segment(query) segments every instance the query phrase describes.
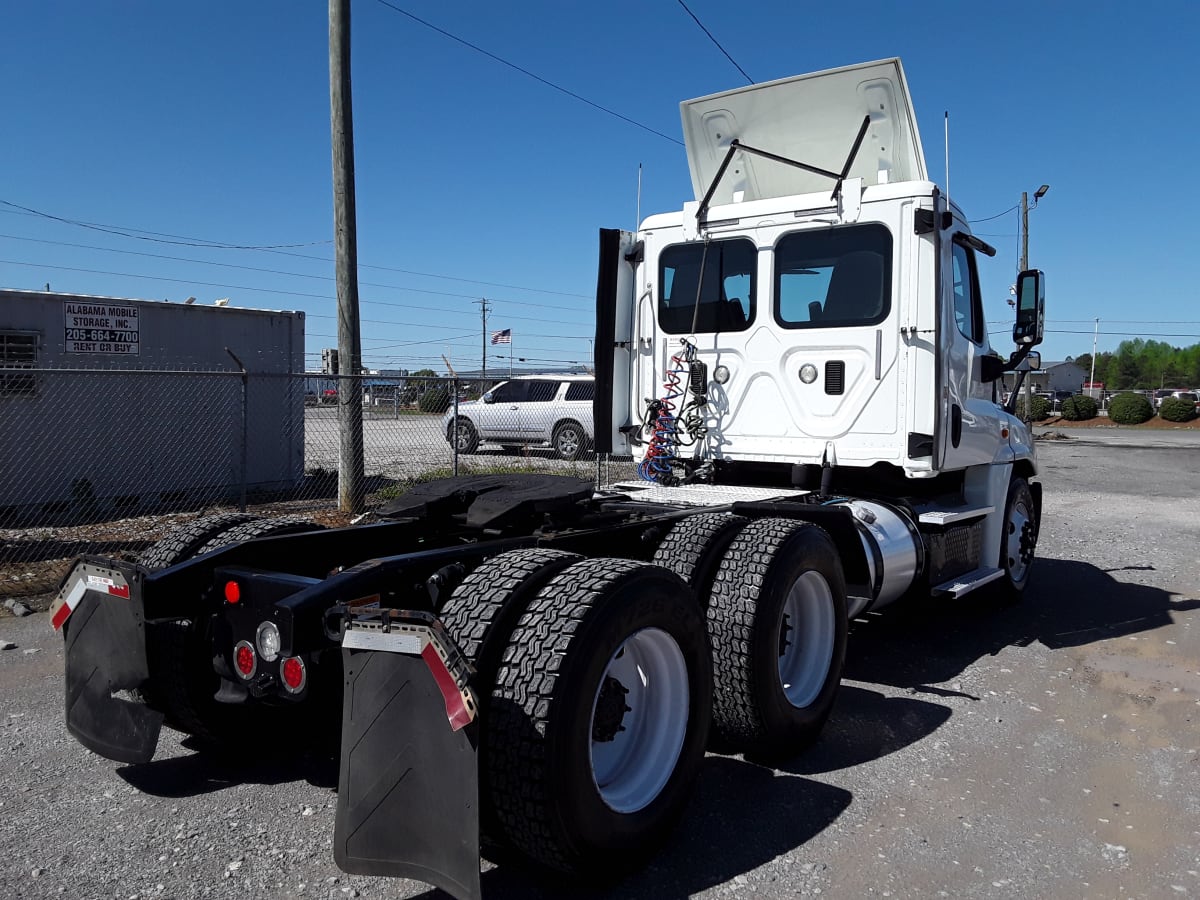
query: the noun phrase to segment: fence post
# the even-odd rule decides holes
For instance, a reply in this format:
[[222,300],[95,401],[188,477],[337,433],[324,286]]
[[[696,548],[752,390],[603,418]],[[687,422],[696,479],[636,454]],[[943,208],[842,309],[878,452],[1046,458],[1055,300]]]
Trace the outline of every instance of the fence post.
[[239,508],[240,513],[246,511],[248,465],[248,373],[241,360],[226,346],[225,351],[231,356],[241,371],[241,445],[240,478],[241,484]]
[[454,413],[451,422],[451,443],[453,458],[453,476],[458,478],[459,470],[459,452],[457,444],[458,419],[459,407],[459,388],[457,376],[452,379],[453,405]]

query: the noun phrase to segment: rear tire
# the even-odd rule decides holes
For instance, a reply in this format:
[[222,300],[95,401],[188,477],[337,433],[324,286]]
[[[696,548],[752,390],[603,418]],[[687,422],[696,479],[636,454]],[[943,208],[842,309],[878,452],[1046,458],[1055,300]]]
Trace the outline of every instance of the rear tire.
[[848,628],[845,581],[836,546],[826,531],[811,523],[782,518],[766,518],[750,523],[735,537],[717,571],[708,608],[708,629],[714,657],[714,723],[725,742],[744,751],[772,757],[797,753],[815,740],[833,708],[844,662]]
[[661,543],[653,558],[653,563],[674,572],[692,588],[703,608],[707,607],[713,582],[722,557],[737,535],[749,522],[748,518],[724,513],[706,513],[689,516],[677,522]]
[[[517,622],[537,593],[557,574],[583,557],[576,554],[550,549],[535,548],[507,552],[490,559],[471,573],[445,602],[438,615],[464,655],[475,669],[471,684],[479,703],[481,716],[487,716],[487,706],[504,653]],[[490,841],[502,842],[503,833],[490,802],[486,767],[480,767],[481,832]],[[488,751],[487,732],[482,730],[479,757],[485,758]]]
[[234,512],[205,517],[175,529],[150,547],[141,555],[139,563],[152,571],[167,568],[197,555],[200,548],[215,537],[235,526],[260,519],[259,517],[244,513]]
[[561,459],[571,461],[578,459],[583,453],[587,444],[587,438],[583,426],[572,420],[566,420],[556,425],[552,435],[552,446],[557,456]]
[[489,750],[483,758],[495,812],[511,843],[537,863],[566,872],[612,876],[639,864],[656,851],[682,812],[703,758],[711,708],[711,664],[702,615],[684,582],[662,568],[628,560],[592,559],[575,563],[556,576],[531,603],[510,637],[484,722]]

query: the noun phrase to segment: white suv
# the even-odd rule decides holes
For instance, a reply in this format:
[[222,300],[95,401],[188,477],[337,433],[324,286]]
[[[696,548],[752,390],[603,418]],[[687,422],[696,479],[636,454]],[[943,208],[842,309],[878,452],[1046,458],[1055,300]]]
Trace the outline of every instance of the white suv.
[[460,453],[474,453],[483,442],[499,443],[507,449],[549,443],[557,457],[573,461],[586,450],[593,438],[592,402],[594,395],[594,377],[585,375],[517,376],[496,386],[479,400],[459,404],[457,421],[453,407],[442,417],[443,432]]

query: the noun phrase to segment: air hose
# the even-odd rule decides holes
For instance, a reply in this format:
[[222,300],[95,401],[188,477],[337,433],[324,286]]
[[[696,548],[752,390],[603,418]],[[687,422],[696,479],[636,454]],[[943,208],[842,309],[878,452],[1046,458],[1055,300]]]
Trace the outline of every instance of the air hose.
[[[651,434],[646,454],[638,469],[639,478],[669,486],[696,480],[699,475],[711,472],[711,466],[694,465],[678,456],[679,447],[695,445],[703,440],[708,432],[705,418],[707,378],[707,367],[696,359],[696,347],[685,339],[681,339],[682,347],[670,360],[671,366],[665,374],[662,399],[649,400],[646,421]],[[690,387],[693,398],[677,411],[677,404],[681,404]]]

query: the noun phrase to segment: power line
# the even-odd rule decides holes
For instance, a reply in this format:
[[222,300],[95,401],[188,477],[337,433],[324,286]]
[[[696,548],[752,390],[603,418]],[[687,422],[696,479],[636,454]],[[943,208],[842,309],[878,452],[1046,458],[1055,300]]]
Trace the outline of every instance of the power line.
[[726,58],[746,79],[750,85],[755,84],[754,80],[750,77],[717,40],[692,11],[683,0],[678,0],[680,6],[684,9],[697,25],[703,31]]
[[[359,268],[380,270],[492,287],[497,287],[534,293],[586,299],[592,299],[591,295],[536,288],[526,286],[497,283],[393,267],[360,263]],[[0,235],[11,239],[128,254],[222,266],[272,272],[276,270],[254,268],[235,264],[191,259],[160,254],[110,248],[10,235]],[[331,264],[330,258],[309,254],[293,253],[264,247],[252,248],[279,255]],[[141,231],[147,234],[169,234],[124,226],[104,226],[105,229],[118,228],[128,231]],[[567,307],[521,301],[524,305],[554,309],[562,309]],[[204,249],[227,249],[227,246],[211,244],[195,244]],[[68,224],[76,224],[70,220],[55,216],[53,220]],[[19,215],[29,214],[8,210],[0,209],[4,213]],[[300,277],[324,277],[283,272],[278,274],[294,274]],[[107,233],[121,235],[120,231],[109,230]],[[375,284],[384,287],[399,287],[389,285]],[[86,227],[95,223],[81,223]],[[475,296],[450,294],[449,296]]]
[[594,102],[530,71],[441,28],[386,0],[376,0],[382,5],[456,42],[488,57],[574,99],[584,103],[593,108],[681,146],[683,142],[611,109]]
[[[228,283],[221,283],[124,272],[118,272],[86,268],[0,259],[0,264],[4,264],[35,268],[39,268],[138,279],[161,281],[172,283],[245,291],[253,293],[265,293],[329,301],[335,299],[330,295],[273,288],[258,287]],[[362,304],[368,304],[410,309],[424,310],[428,307],[377,300],[362,300]],[[577,323],[560,320],[552,320],[541,317],[534,317],[507,315],[512,319],[573,325]],[[447,296],[461,296],[417,289],[402,288],[403,290]],[[314,316],[318,314],[308,313]]]
[[971,224],[980,223],[993,220],[1014,211],[1018,208],[1019,204],[1016,204],[1008,209],[995,215],[983,218],[967,220]]
[[270,245],[243,245],[218,242],[201,239],[172,240],[135,234],[130,231],[122,231],[113,227],[100,225],[62,217],[0,199],[0,204],[14,208],[36,216],[63,223],[129,238],[160,243],[220,249],[249,250],[269,250],[330,244],[330,240],[298,243]]

